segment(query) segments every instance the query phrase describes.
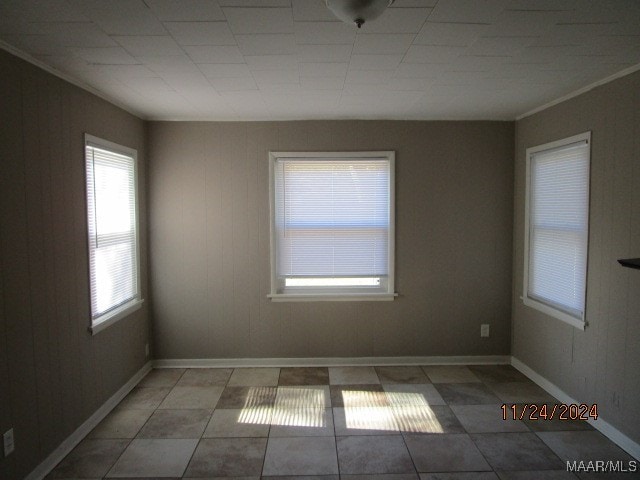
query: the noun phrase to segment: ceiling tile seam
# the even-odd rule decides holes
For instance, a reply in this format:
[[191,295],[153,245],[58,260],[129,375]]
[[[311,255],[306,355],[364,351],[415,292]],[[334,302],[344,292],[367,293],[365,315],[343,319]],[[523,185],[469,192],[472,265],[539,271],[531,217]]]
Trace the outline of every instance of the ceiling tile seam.
[[[434,7],[433,6],[425,18],[417,32],[415,33],[410,45],[407,49],[403,55],[402,59],[400,61],[398,66],[402,64],[405,60],[408,53],[411,47],[411,46],[415,45],[415,41],[418,36],[428,22],[429,19],[433,13],[438,3],[437,1]],[[395,74],[391,77],[395,79]],[[396,68],[396,74],[397,72],[397,66]]]
[[[248,70],[257,92],[263,93],[263,90],[260,89],[260,85],[254,72],[247,63],[245,56],[242,52],[240,52],[244,61],[241,63],[247,65]],[[228,25],[228,18],[225,9],[232,11],[233,8],[264,8],[262,7],[221,7],[221,9],[226,21]],[[286,9],[289,10],[293,28],[293,9],[291,3],[288,7],[264,7],[267,8]],[[239,43],[236,35],[242,35],[242,34],[234,32],[229,24],[229,29],[239,51]],[[239,118],[242,117],[232,103],[227,103],[230,107]],[[288,34],[293,32],[285,32],[283,33],[272,33],[277,35]],[[261,98],[264,104],[269,112],[269,106],[264,102],[264,98]],[[210,84],[213,86],[212,80],[206,77]],[[224,98],[221,92],[217,91],[219,95]],[[300,83],[298,79],[298,84]]]
[[[216,89],[208,78],[199,66],[184,48],[187,45],[182,45],[171,33],[166,26],[165,23],[191,23],[190,21],[176,22],[169,21],[165,22],[161,20],[154,10],[149,6],[145,0],[142,0],[144,4],[149,10],[151,14],[155,17],[162,26],[168,36],[172,38],[186,57],[193,63],[196,68],[207,82],[213,92],[217,94],[221,98],[220,92]],[[214,20],[210,22],[202,21],[202,23],[224,23],[228,24],[228,20],[221,6],[220,8],[225,19],[223,20]],[[183,98],[186,103],[191,104],[185,97],[174,89],[174,88],[167,84],[177,95]],[[237,47],[237,41],[234,36],[234,38]],[[163,80],[166,85],[166,81],[163,78]],[[162,78],[159,74],[158,78]]]
[[[415,43],[414,43],[416,39],[427,23],[429,19],[433,13],[438,2],[437,1],[435,6],[431,8],[418,30],[414,35],[410,45],[406,50],[403,55],[397,67],[395,68],[390,80],[387,83],[388,86],[396,77],[397,72],[398,68],[404,61],[410,49]],[[409,108],[413,108],[424,96],[426,92],[424,94],[414,100],[411,104]]]

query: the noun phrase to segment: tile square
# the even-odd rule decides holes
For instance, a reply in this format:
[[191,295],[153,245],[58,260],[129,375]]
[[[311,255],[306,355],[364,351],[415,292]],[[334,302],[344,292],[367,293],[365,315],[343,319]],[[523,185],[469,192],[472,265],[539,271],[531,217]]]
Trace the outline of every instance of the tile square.
[[491,468],[468,435],[464,434],[444,434],[440,435],[405,435],[405,441],[418,471],[423,472],[445,472],[468,471],[490,471]]
[[336,455],[336,443],[334,437],[313,437],[275,438],[271,437],[268,442],[262,475],[267,476],[280,475],[284,476],[297,475],[334,475],[339,473]]
[[490,433],[513,432],[529,432],[527,426],[521,420],[514,420],[509,411],[507,411],[507,417],[505,420],[503,411],[500,404],[488,404],[486,405],[452,405],[451,409],[467,432],[468,433]]
[[448,406],[433,406],[423,401],[411,403],[399,403],[386,406],[370,406],[340,407],[334,408],[334,419],[336,435],[385,435],[396,434],[400,432],[429,433],[465,433],[463,428]]
[[380,407],[333,407],[333,413],[336,436],[365,436],[388,435],[398,435],[400,431],[392,406]]
[[165,369],[153,369],[138,383],[137,387],[174,387],[185,371],[185,369],[178,369],[169,368]]
[[486,385],[479,383],[451,383],[445,384],[436,384],[436,388],[448,405],[453,405],[501,404],[500,400]]
[[134,438],[149,418],[154,411],[151,409],[126,409],[116,408],[103,419],[92,431],[87,438],[118,438],[123,439],[130,438]]
[[328,10],[323,2],[317,2],[314,0],[292,0],[293,17],[296,22],[305,21],[318,21],[335,22],[337,19],[330,10]]
[[122,400],[118,406],[118,408],[125,409],[153,409],[157,408],[171,390],[171,388],[164,388],[136,387]]
[[547,403],[552,403],[557,400],[537,385],[532,382],[514,382],[492,383],[486,385],[504,402],[511,403],[534,403],[538,404]]
[[422,434],[465,433],[465,430],[459,421],[448,406],[404,405],[393,407],[393,412],[399,431],[409,434]]
[[330,385],[331,405],[334,407],[344,407],[345,405],[351,407],[369,407],[390,405],[385,395],[382,385],[378,384],[373,384],[367,385],[364,384],[360,385]]
[[432,383],[467,383],[480,382],[480,380],[467,366],[459,366],[439,365],[437,366],[423,366],[422,368],[426,375],[428,376]]
[[276,393],[275,406],[281,408],[326,408],[331,407],[330,388],[328,385],[316,385],[314,386],[279,386]]
[[413,41],[416,35],[408,34],[358,34],[355,40],[353,53],[358,54],[404,54]]
[[431,11],[431,8],[391,8],[386,11],[384,15],[370,23],[368,33],[418,33],[421,27],[425,22]]
[[198,441],[194,439],[134,439],[108,473],[107,478],[146,477],[181,477],[196,447]]
[[61,478],[65,479],[74,478],[102,478],[109,470],[129,444],[129,440],[103,439],[85,439],[68,455],[65,458],[50,474],[50,478]]
[[373,367],[329,367],[330,385],[346,385],[369,384],[376,384],[380,383],[377,375]]
[[151,416],[138,435],[138,438],[164,438],[187,439],[199,439],[204,431],[210,418],[212,411],[199,409],[173,410],[166,410],[158,409]]
[[533,433],[488,433],[486,434],[472,434],[471,438],[487,460],[495,470],[555,470],[566,469],[566,465]]
[[135,56],[158,56],[181,55],[182,51],[173,38],[169,36],[159,35],[149,36],[139,35],[141,36],[132,35],[130,36],[115,36],[111,37],[127,50],[131,54]]
[[324,367],[310,367],[308,368],[281,368],[278,385],[286,386],[305,385],[329,385],[329,375],[328,368]]
[[236,409],[249,408],[254,409],[258,407],[272,407],[275,402],[277,390],[275,387],[231,387],[227,386],[223,391],[216,408],[227,408]]
[[272,407],[265,407],[261,409],[216,409],[213,414],[204,432],[203,438],[236,437],[254,437],[252,438],[267,437],[269,434],[272,412]]
[[[223,12],[232,31],[235,34],[274,33],[293,33],[293,19],[291,9],[285,8],[246,8],[234,7],[232,8],[223,8]],[[257,2],[258,6],[265,2]]]
[[186,470],[185,477],[216,477],[247,476],[260,475],[264,458],[267,440],[263,438],[234,438],[216,439],[210,438],[201,440]]
[[181,387],[175,386],[162,402],[158,408],[161,409],[214,409],[223,391],[223,387]]
[[517,382],[530,381],[526,376],[512,366],[510,365],[472,365],[467,367],[483,382],[488,383]]
[[187,369],[176,385],[179,386],[197,386],[201,387],[208,386],[226,386],[233,369],[215,368],[205,368],[201,369]]
[[310,408],[286,408],[275,406],[271,419],[270,437],[295,437],[318,436],[334,436],[334,432],[333,413],[331,408],[318,407]]
[[553,432],[543,432],[536,434],[552,451],[562,459],[564,465],[564,461],[582,460],[586,461],[593,460],[629,461],[633,458],[611,441],[599,432],[593,431]]
[[[536,415],[532,420],[531,415],[532,411],[529,406],[528,409],[524,416],[523,421],[533,432],[562,431],[582,431],[593,430],[593,428],[586,420],[573,420],[569,419],[565,420],[561,420],[556,409],[556,414],[554,414],[553,418],[541,419]],[[555,403],[546,403],[548,415],[553,411]],[[517,414],[519,415],[525,405],[518,405]]]
[[164,24],[171,34],[171,35],[180,45],[185,46],[218,45],[235,45],[236,43],[232,34],[226,22],[208,22],[198,21],[196,22],[167,22]]
[[295,32],[295,43],[299,45],[310,44],[308,45],[347,44],[353,44],[356,37],[356,32],[348,25],[342,22],[297,22],[294,24]]
[[200,46],[185,46],[183,48],[192,61],[196,63],[219,63],[223,64],[236,63],[243,63],[244,58],[237,46],[233,45],[214,46],[208,45],[204,45]]
[[379,379],[381,384],[423,384],[430,383],[429,380],[421,369],[416,366],[386,366],[382,367],[375,367],[375,370]]
[[228,382],[227,386],[277,386],[280,372],[280,368],[235,368]]
[[402,473],[414,473],[415,469],[407,448],[401,436],[396,435],[392,436],[353,436],[337,437],[336,442],[341,474],[379,474]]
[[391,405],[443,405],[447,404],[434,385],[430,384],[387,384],[382,386],[385,392],[387,400]]
[[220,8],[217,3],[201,2],[198,0],[186,0],[177,4],[171,0],[149,0],[145,2],[152,10],[161,22],[176,21],[191,21],[200,20],[198,21],[224,20],[224,16]]

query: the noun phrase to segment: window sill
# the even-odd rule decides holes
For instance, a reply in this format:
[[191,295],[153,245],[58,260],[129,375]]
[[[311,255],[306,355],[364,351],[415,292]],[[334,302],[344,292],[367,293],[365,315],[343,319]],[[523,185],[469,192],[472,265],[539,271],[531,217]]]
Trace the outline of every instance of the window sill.
[[585,330],[586,324],[583,320],[546,304],[538,301],[526,296],[520,297],[526,306],[533,308],[570,325],[581,330]]
[[270,294],[266,296],[271,299],[272,302],[305,302],[328,301],[393,301],[398,294],[396,293],[359,293],[355,294]]
[[89,329],[91,334],[95,335],[120,320],[128,316],[132,313],[140,309],[144,301],[141,299],[135,299],[123,305],[117,309],[103,316],[98,323],[93,324]]

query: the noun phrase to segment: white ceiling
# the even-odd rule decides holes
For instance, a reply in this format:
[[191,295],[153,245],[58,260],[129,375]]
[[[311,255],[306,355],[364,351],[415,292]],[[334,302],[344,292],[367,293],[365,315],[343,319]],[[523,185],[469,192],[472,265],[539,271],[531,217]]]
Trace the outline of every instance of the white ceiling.
[[320,0],[0,0],[0,40],[144,118],[179,120],[347,119],[511,119],[569,93],[640,63],[640,0],[397,0],[378,20],[365,24],[361,30],[338,21]]

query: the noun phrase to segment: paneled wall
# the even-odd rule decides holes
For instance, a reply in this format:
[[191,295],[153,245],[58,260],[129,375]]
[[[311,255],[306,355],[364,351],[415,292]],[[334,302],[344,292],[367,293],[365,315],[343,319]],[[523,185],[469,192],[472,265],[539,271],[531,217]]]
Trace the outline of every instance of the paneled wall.
[[[218,123],[150,122],[149,129],[150,282],[153,295],[155,358],[332,357],[442,355],[502,355],[510,353],[510,320],[514,123],[508,122],[311,121],[307,122]],[[396,288],[399,296],[394,302],[341,302],[273,303],[266,297],[270,288],[269,235],[268,150],[295,151],[394,150],[396,154]],[[491,337],[480,339],[480,323],[491,323]]]
[[146,363],[144,348],[149,336],[147,306],[93,337],[86,329],[90,325],[83,136],[85,132],[137,149],[139,153],[142,272],[143,294],[147,292],[146,284],[145,127],[141,120],[86,92],[0,50],[0,255],[0,432],[14,428],[16,452],[7,458],[0,454],[0,479],[21,479],[31,471],[136,372]]
[[[579,401],[598,404],[602,418],[640,443],[640,312],[640,271],[621,267],[616,259],[640,256],[640,73],[634,73],[517,122],[516,133],[513,324],[513,355],[525,363]],[[523,305],[520,299],[522,293],[525,182],[525,152],[526,148],[588,131],[592,131],[590,222],[586,314],[588,327],[582,331]]]

